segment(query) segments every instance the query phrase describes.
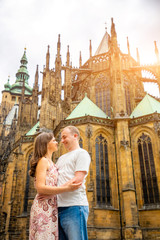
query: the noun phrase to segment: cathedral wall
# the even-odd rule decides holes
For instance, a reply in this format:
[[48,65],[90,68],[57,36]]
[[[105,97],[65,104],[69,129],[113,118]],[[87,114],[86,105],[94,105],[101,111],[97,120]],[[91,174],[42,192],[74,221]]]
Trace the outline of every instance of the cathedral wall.
[[[142,234],[144,239],[159,239],[156,237],[160,237],[160,199],[159,195],[160,191],[160,154],[159,156],[160,139],[155,129],[155,122],[150,122],[145,124],[133,127],[130,129],[131,137],[131,144],[133,156],[133,161],[134,175],[136,188],[136,192],[137,202],[139,213],[139,223],[142,230]],[[147,167],[148,158],[146,156],[147,152],[143,151],[144,156],[145,160],[144,165],[146,168],[142,176],[142,161],[140,166],[140,154],[138,146],[138,140],[142,138],[147,146],[147,151],[151,154],[152,149],[153,156],[150,160],[148,168]],[[144,175],[148,177],[147,184],[147,192],[149,197],[146,197],[144,183],[145,182],[141,180]],[[147,145],[147,141],[144,140],[149,136],[149,145]],[[154,194],[154,198],[152,198],[150,194],[153,190]],[[148,185],[154,181],[152,187]],[[155,169],[155,174],[153,174],[153,169]],[[157,187],[155,190],[155,185]],[[149,179],[150,175],[150,181]]]
[[[5,223],[6,239],[23,239],[23,240],[27,239],[27,232],[29,225],[29,219],[27,211],[28,188],[27,184],[29,165],[29,156],[33,148],[33,144],[29,143],[22,143],[21,147],[14,150],[9,159],[8,167],[6,173],[6,179],[4,185],[4,189],[2,199],[3,199],[2,204],[3,212],[7,213],[6,214],[6,225]],[[30,208],[29,211],[30,213]]]

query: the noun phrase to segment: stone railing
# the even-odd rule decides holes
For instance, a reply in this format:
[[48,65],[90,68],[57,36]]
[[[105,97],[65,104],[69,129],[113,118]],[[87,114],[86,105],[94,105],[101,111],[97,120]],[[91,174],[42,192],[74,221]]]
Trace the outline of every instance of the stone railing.
[[66,120],[68,119],[61,121],[61,122],[56,128],[54,131],[55,136],[60,130],[62,128],[69,125],[77,125],[86,124],[88,123],[95,124],[111,127],[113,128],[114,126],[114,121],[110,119],[106,118],[107,119],[103,118],[100,118],[92,116],[87,115],[87,116],[77,118],[73,119],[70,119]]

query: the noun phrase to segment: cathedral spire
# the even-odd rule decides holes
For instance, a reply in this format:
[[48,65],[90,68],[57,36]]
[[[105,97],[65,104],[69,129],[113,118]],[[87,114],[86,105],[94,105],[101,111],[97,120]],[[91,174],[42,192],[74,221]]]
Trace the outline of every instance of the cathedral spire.
[[34,86],[33,87],[32,102],[33,109],[32,112],[32,116],[31,120],[33,126],[37,121],[38,105],[38,92],[39,90],[38,85],[39,73],[38,68],[38,64],[37,66],[35,76]]
[[21,82],[22,84],[23,80],[24,80],[26,84],[28,84],[29,74],[28,75],[27,65],[28,61],[26,55],[26,47],[24,50],[24,53],[22,57],[20,62],[21,64],[20,68],[16,74],[16,83],[20,83]]
[[57,49],[57,57],[60,57],[60,50],[61,46],[60,39],[60,33],[58,36]]
[[113,18],[111,18],[111,43],[112,47],[117,47],[117,34],[115,29],[115,25],[113,21]]
[[90,44],[89,48],[90,54],[90,59],[92,56],[92,44],[90,39]]
[[37,89],[38,87],[38,81],[39,77],[38,70],[38,64],[37,66],[35,76],[34,89]]
[[50,54],[49,50],[50,46],[48,44],[48,50],[46,56],[46,70],[49,70],[49,66],[50,58]]
[[67,47],[67,57],[66,66],[69,66],[70,64],[70,58],[69,45]]
[[128,54],[130,57],[130,49],[128,37],[127,38],[127,42]]
[[79,67],[83,66],[82,65],[82,61],[81,50],[80,52],[79,63]]
[[25,78],[23,81],[22,94],[21,99],[22,103],[25,97]]
[[140,58],[138,48],[136,48],[137,56],[137,62],[140,66]]
[[57,49],[57,51],[55,65],[55,71],[58,72],[60,71],[61,67],[61,59],[60,50],[61,46],[60,39],[60,33],[58,36]]
[[158,46],[157,48],[157,43],[158,42],[154,41],[155,47],[155,52],[157,60],[158,65],[160,62],[159,55]]

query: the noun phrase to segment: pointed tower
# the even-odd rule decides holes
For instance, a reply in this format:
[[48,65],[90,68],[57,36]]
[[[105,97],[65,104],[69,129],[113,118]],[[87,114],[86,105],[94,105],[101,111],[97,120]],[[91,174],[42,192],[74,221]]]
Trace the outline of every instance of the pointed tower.
[[32,89],[28,84],[28,80],[30,76],[29,75],[27,67],[28,61],[26,55],[26,49],[24,49],[24,53],[20,61],[21,64],[19,69],[17,73],[16,74],[16,80],[15,84],[12,85],[10,89],[11,94],[17,95],[15,94],[19,93],[21,96],[22,92],[23,84],[24,82],[24,92],[25,96],[31,96],[32,94]]
[[157,64],[160,64],[159,53],[156,41],[154,41],[155,48],[155,52],[157,60]]
[[72,87],[71,78],[72,80],[71,75],[72,67],[70,61],[70,57],[69,46],[67,46],[67,56],[66,67],[64,69],[64,86],[63,84],[64,94],[63,109],[62,111],[67,114],[66,115],[65,118],[69,112],[70,114],[71,98],[71,91]]
[[139,66],[140,64],[140,60],[139,51],[137,47],[136,49],[137,57],[137,62]]
[[42,94],[41,108],[40,117],[40,128],[43,128],[52,129],[59,123],[62,118],[61,103],[61,96],[62,86],[61,71],[62,65],[60,52],[61,44],[60,39],[60,35],[58,35],[57,50],[57,52],[55,62],[55,72],[54,69],[49,69],[49,55],[50,57],[49,51],[49,47],[46,56],[46,69],[45,67],[43,73]]
[[110,41],[111,45],[111,49],[114,49],[118,47],[117,40],[117,34],[115,29],[115,25],[113,21],[113,18],[111,18],[111,37]]
[[5,116],[7,116],[9,112],[12,108],[14,105],[14,104],[19,102],[21,98],[23,85],[23,80],[24,82],[24,93],[25,97],[28,97],[32,95],[32,88],[28,85],[29,73],[28,75],[27,65],[28,61],[26,55],[26,49],[24,49],[24,53],[20,61],[21,64],[19,69],[17,73],[16,74],[16,79],[15,83],[11,85],[10,82],[10,78],[8,78],[8,82],[4,85],[4,89],[2,92],[2,99],[0,111],[0,116],[4,115],[3,113],[2,115],[2,110],[5,111]]
[[127,38],[127,44],[128,54],[130,57],[130,47],[128,37]]
[[[23,100],[28,97],[31,97],[32,93],[32,89],[29,85],[28,82],[29,76],[27,68],[28,61],[26,55],[26,49],[24,49],[24,52],[22,57],[20,61],[20,67],[16,74],[16,79],[15,83],[11,85],[10,83],[10,79],[8,79],[8,81],[4,86],[5,89],[2,92],[2,100],[1,104],[0,111],[1,120],[4,120],[3,116],[7,116],[12,108],[13,108],[15,104],[19,104],[19,102],[23,102],[20,100],[24,99]],[[24,107],[22,105],[21,103],[20,109]],[[1,125],[0,127],[0,133],[1,131]]]
[[61,66],[62,64],[61,59],[60,48],[61,50],[60,34],[58,36],[57,49],[57,53],[55,63],[55,93],[56,101],[59,102],[61,101],[61,92],[62,88],[61,79]]
[[[26,48],[23,55],[23,56],[21,60],[21,65],[16,75],[17,79],[16,82],[17,86],[21,86],[21,97],[19,103],[18,120],[17,125],[18,129],[17,133],[16,138],[18,138],[27,131],[36,123],[37,119],[36,117],[35,119],[36,104],[38,104],[34,102],[36,98],[37,90],[35,86],[34,85],[34,90],[32,91],[32,95],[29,95],[29,96],[26,94],[28,90],[28,82],[29,76],[27,68],[27,64],[28,62],[26,56]],[[38,79],[35,80],[38,81]],[[34,110],[32,109],[35,108]]]
[[48,44],[48,50],[46,56],[46,70],[49,70],[50,57],[50,53],[49,50],[50,46]]
[[83,66],[82,65],[82,59],[81,52],[80,50],[79,63],[79,67]]
[[90,39],[89,51],[90,55],[90,59],[92,56],[92,43]]
[[39,76],[38,69],[38,64],[37,67],[35,75],[35,79],[33,88],[32,99],[32,125],[35,125],[37,123],[38,107],[38,94],[39,90],[38,83]]
[[28,84],[29,74],[28,75],[27,65],[28,61],[26,55],[26,50],[25,48],[24,53],[22,57],[20,63],[21,61],[21,65],[20,68],[17,73],[16,75],[17,79],[16,78],[16,83],[23,83],[23,80],[25,80],[25,83]]
[[63,85],[64,93],[64,101],[69,101],[69,100],[71,97],[71,72],[70,57],[69,46],[67,46],[67,58],[65,71],[64,80],[64,87]]
[[124,87],[122,75],[122,67],[121,58],[122,58],[120,50],[117,43],[117,34],[115,29],[115,25],[112,17],[111,22],[111,36],[110,55],[110,72],[111,78],[112,94],[111,105],[113,109],[113,115],[116,116],[118,116],[122,111],[125,115],[126,113],[126,107],[125,100]]
[[66,66],[69,67],[70,65],[70,58],[69,45],[67,47],[67,53],[66,62]]
[[[122,71],[122,58],[123,56],[118,46],[117,41],[117,36],[116,32],[115,25],[112,17],[111,22],[112,22],[111,27],[111,31],[110,66],[110,71],[112,90],[112,99],[113,113],[113,117],[116,123],[115,128],[115,141],[117,152],[117,163],[118,171],[121,175],[120,186],[120,204],[122,215],[122,220],[121,218],[123,229],[123,239],[136,239],[136,235],[140,235],[139,239],[142,239],[142,234],[140,230],[138,224],[138,212],[136,200],[134,181],[133,168],[131,154],[131,148],[129,142],[130,142],[129,125],[129,118],[127,114],[126,105],[126,97],[124,85],[124,75]],[[128,50],[128,54],[130,54],[129,43],[127,41]]]

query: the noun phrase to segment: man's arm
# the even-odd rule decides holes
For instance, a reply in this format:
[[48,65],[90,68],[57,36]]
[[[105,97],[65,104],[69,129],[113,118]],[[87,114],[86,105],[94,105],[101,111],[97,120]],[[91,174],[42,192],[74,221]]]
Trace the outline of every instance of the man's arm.
[[77,183],[83,182],[84,179],[87,173],[86,171],[77,171],[75,172],[75,176],[76,177],[72,178],[72,182]]

